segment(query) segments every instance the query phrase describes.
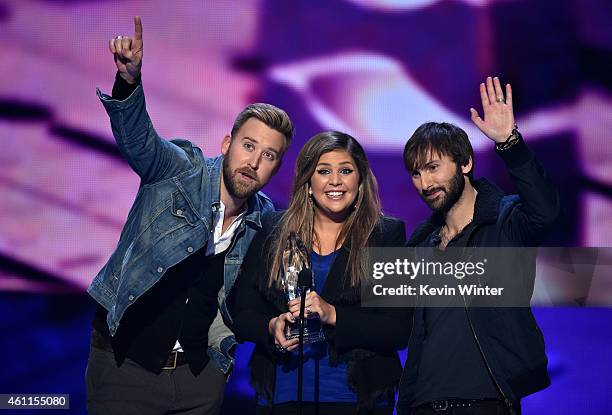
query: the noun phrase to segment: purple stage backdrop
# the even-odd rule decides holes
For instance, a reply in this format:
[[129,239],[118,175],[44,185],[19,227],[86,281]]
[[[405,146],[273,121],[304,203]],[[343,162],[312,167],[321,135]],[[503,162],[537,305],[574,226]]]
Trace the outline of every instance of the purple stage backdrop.
[[[93,306],[84,291],[113,250],[140,182],[116,149],[107,117],[95,94],[96,86],[110,93],[115,71],[107,39],[133,33],[133,15],[141,15],[144,29],[143,83],[149,112],[158,132],[166,138],[187,138],[198,144],[206,155],[215,155],[236,114],[250,101],[270,102],[287,110],[296,125],[297,135],[279,173],[265,189],[280,209],[287,204],[295,158],[304,141],[319,131],[333,129],[349,132],[364,145],[378,180],[385,213],[405,220],[409,232],[430,213],[414,191],[401,161],[402,146],[417,126],[426,121],[450,121],[467,130],[476,151],[476,176],[487,176],[512,193],[511,181],[490,143],[469,121],[469,107],[480,109],[478,85],[490,73],[513,85],[516,120],[525,138],[560,187],[564,216],[548,240],[550,246],[612,246],[612,144],[612,3],[604,0],[270,0],[178,1],[0,0],[0,340],[3,361],[0,377],[0,393],[69,393],[72,413],[85,413],[84,376]],[[553,386],[524,400],[524,414],[612,414],[611,381],[612,309],[587,307],[581,308],[547,308],[534,311],[546,338]],[[236,371],[229,382],[224,413],[253,407],[246,366],[251,345],[240,346]]]

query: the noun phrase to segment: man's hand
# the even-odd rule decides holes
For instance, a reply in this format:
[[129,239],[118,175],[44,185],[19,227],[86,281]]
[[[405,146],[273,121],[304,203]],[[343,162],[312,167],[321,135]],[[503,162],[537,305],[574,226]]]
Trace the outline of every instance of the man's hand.
[[487,77],[486,83],[480,83],[480,92],[484,115],[484,121],[478,114],[474,108],[470,108],[471,118],[474,123],[485,135],[496,143],[504,142],[510,136],[515,125],[512,102],[512,92],[510,84],[506,84],[506,97],[504,97],[499,78],[495,78]]
[[[328,303],[314,291],[310,291],[306,296],[305,303],[305,316],[314,313],[318,314],[322,323],[334,326],[336,325],[336,310],[334,306]],[[300,309],[300,298],[298,297],[288,303],[289,308],[289,312],[291,312],[294,318],[298,318]]]
[[114,60],[120,75],[126,82],[133,84],[141,72],[143,51],[142,28],[141,18],[135,15],[134,22],[135,29],[133,37],[119,36],[109,41],[109,50],[114,56]]

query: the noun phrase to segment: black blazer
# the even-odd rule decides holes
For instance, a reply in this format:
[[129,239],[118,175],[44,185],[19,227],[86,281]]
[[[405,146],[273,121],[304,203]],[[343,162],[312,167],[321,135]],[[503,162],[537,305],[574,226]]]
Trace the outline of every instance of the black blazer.
[[[326,301],[336,307],[336,327],[324,325],[324,329],[331,362],[346,361],[348,365],[348,384],[358,395],[357,413],[368,413],[379,397],[384,396],[392,400],[402,371],[397,351],[406,347],[411,330],[413,309],[387,308],[360,308],[360,287],[350,287],[350,279],[346,272],[349,253],[349,247],[343,246],[335,260],[319,295]],[[254,239],[244,261],[241,273],[228,299],[231,314],[234,318],[232,328],[239,342],[250,341],[257,344],[250,362],[251,375],[250,382],[257,392],[271,403],[274,394],[276,365],[288,356],[276,352],[273,339],[268,333],[269,320],[288,310],[284,293],[277,289],[267,287],[268,251],[270,243],[276,235],[275,228],[283,212],[275,212],[263,218],[263,230]],[[368,241],[368,246],[389,247],[405,246],[405,224],[396,218],[382,217]]]

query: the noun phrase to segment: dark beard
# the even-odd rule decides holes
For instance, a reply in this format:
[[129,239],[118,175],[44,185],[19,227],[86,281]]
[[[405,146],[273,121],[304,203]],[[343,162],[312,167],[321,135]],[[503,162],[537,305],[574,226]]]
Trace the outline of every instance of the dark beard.
[[455,174],[448,185],[448,189],[440,188],[435,188],[426,193],[433,193],[438,190],[442,190],[443,194],[437,200],[433,201],[428,200],[423,193],[422,196],[425,201],[431,209],[438,213],[445,214],[455,205],[460,198],[465,188],[465,180],[461,168],[458,166]]
[[260,190],[262,186],[260,186],[258,181],[254,182],[251,186],[246,186],[237,181],[235,176],[241,172],[241,171],[257,179],[257,173],[251,169],[244,167],[236,170],[232,172],[229,167],[230,161],[229,154],[225,156],[223,160],[222,171],[224,184],[230,196],[240,199],[248,199]]

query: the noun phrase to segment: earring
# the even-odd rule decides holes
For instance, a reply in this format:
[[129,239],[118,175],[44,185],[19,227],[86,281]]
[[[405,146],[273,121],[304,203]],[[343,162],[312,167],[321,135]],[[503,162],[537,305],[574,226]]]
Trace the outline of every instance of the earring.
[[313,195],[311,187],[309,185],[308,190],[309,197],[313,197],[311,196]]

